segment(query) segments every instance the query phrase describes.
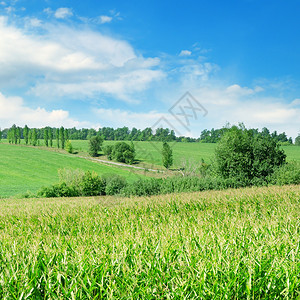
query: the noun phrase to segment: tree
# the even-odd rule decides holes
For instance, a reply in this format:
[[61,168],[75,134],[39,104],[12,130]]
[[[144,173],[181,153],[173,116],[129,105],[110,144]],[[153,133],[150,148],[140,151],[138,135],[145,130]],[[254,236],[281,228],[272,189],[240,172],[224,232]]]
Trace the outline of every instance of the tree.
[[134,161],[135,155],[135,151],[133,147],[124,142],[119,142],[114,145],[111,155],[112,158],[119,162],[122,162],[132,164]]
[[61,148],[64,149],[65,147],[65,139],[64,128],[62,125],[59,130],[59,139],[61,142]]
[[70,141],[68,139],[66,142],[66,147],[65,148],[67,152],[72,154],[73,152],[73,147]]
[[2,132],[0,127],[0,142],[2,138]]
[[37,132],[35,128],[34,127],[31,131],[31,143],[34,147],[35,146],[37,145]]
[[44,138],[45,146],[48,147],[48,143],[49,137],[48,132],[48,128],[46,128],[48,127],[44,128]]
[[26,146],[28,144],[29,136],[29,129],[27,125],[25,125],[23,132],[23,134]]
[[53,145],[53,137],[52,130],[49,126],[48,130],[49,144],[51,148]]
[[103,152],[105,156],[108,156],[106,157],[110,160],[112,160],[112,152],[114,147],[111,145],[107,145],[103,147]]
[[258,134],[254,136],[251,131],[246,129],[242,123],[238,126],[234,126],[224,134],[217,146],[215,151],[216,157],[216,168],[218,173],[224,178],[234,178],[247,184],[251,183],[252,179],[263,179],[274,172],[275,167],[282,165],[285,161],[286,156],[283,150],[281,150],[279,145],[275,139],[267,135]]
[[295,139],[295,145],[300,146],[300,133]]
[[19,143],[20,145],[21,139],[21,128],[19,127],[16,128],[17,143]]
[[162,157],[162,161],[165,168],[169,169],[170,165],[171,167],[173,163],[173,155],[171,147],[165,141],[163,144]]
[[59,139],[59,130],[57,127],[56,132],[56,136],[57,148],[60,148]]
[[100,152],[103,141],[103,139],[99,136],[92,136],[89,140],[89,153],[92,157],[96,157],[98,154],[98,152],[99,150]]

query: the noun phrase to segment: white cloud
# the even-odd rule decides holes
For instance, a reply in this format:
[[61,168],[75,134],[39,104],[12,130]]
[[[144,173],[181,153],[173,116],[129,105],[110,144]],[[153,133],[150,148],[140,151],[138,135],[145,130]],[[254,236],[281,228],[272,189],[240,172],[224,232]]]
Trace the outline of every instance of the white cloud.
[[72,10],[70,8],[62,7],[63,8],[59,8],[55,11],[54,16],[58,19],[64,19],[72,16],[73,14]]
[[33,32],[28,33],[24,30],[9,25],[6,18],[0,16],[0,87],[24,87],[31,86],[28,91],[45,98],[69,96],[82,97],[90,97],[104,93],[109,94],[122,100],[128,101],[132,98],[132,94],[146,89],[151,83],[163,77],[163,72],[157,69],[160,60],[156,58],[145,58],[137,55],[131,45],[125,41],[113,38],[88,29],[82,30],[61,25],[40,24],[38,19],[33,20],[33,25],[41,25],[44,33],[40,34]]
[[181,50],[180,54],[178,55],[181,56],[189,56],[193,53],[191,51],[187,50]]
[[99,18],[101,24],[108,23],[110,23],[111,22],[113,18],[111,16],[101,15]]
[[291,102],[291,106],[300,106],[300,97],[299,99],[295,99]]
[[0,93],[0,116],[1,124],[2,128],[9,127],[14,123],[22,126],[26,124],[30,127],[40,127],[51,126],[55,127],[59,126],[72,127],[81,127],[89,123],[79,122],[69,117],[69,112],[64,110],[56,110],[48,111],[43,108],[39,107],[34,109],[27,107],[21,97],[7,97]]

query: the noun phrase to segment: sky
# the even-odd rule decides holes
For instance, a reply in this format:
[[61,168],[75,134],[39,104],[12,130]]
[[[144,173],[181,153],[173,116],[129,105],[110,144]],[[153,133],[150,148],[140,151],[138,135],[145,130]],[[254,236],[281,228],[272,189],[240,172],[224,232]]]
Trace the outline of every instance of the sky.
[[300,132],[300,0],[294,0],[238,0],[234,1],[208,0],[191,1],[161,0],[96,1],[12,0],[0,0],[0,128],[6,128],[15,123],[19,126],[40,127],[50,126],[57,127],[97,128],[105,126],[113,127],[146,128],[168,127],[180,135],[199,137],[203,129],[220,128],[228,124],[243,122],[247,128],[268,128],[272,131],[285,132],[294,139]]

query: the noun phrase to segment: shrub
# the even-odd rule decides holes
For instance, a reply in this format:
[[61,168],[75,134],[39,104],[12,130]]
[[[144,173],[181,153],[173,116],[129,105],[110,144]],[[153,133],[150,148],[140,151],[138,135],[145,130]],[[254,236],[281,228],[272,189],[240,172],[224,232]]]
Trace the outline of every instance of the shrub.
[[70,141],[68,139],[65,146],[65,149],[68,153],[72,154],[73,152],[73,147]]
[[131,165],[134,161],[135,153],[134,147],[133,149],[131,146],[124,142],[119,142],[114,145],[111,155],[112,158],[119,162],[130,163]]
[[104,195],[105,193],[105,184],[101,177],[96,174],[95,172],[90,173],[92,172],[87,171],[82,178],[82,179],[79,184],[79,188],[81,196],[93,196]]
[[105,194],[108,195],[112,195],[119,194],[122,189],[126,186],[126,179],[118,175],[114,174],[107,174],[102,176],[102,179],[104,183],[105,187]]
[[103,152],[105,156],[108,156],[106,157],[110,160],[112,160],[112,156],[113,146],[111,145],[107,145],[103,147]]
[[68,186],[65,182],[61,182],[63,183],[56,184],[49,187],[43,187],[37,194],[37,196],[42,197],[50,198],[51,197],[73,197],[80,196],[78,189],[75,188],[77,187],[72,186]]
[[275,169],[274,173],[269,177],[269,182],[272,184],[278,185],[295,184],[300,184],[300,163],[294,162],[290,162],[288,163]]

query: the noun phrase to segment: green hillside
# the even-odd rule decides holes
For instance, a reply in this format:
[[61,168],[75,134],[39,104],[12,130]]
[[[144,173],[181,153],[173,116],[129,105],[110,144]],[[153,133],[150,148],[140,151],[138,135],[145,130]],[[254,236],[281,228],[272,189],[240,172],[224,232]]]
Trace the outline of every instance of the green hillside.
[[126,177],[129,181],[136,180],[136,174],[132,172],[111,166],[108,166],[71,155],[51,151],[47,151],[30,147],[16,145],[0,144],[0,196],[3,197],[14,195],[28,191],[35,192],[41,187],[50,185],[58,181],[58,169],[63,168],[89,170],[94,171],[100,174],[109,173],[116,173]]

